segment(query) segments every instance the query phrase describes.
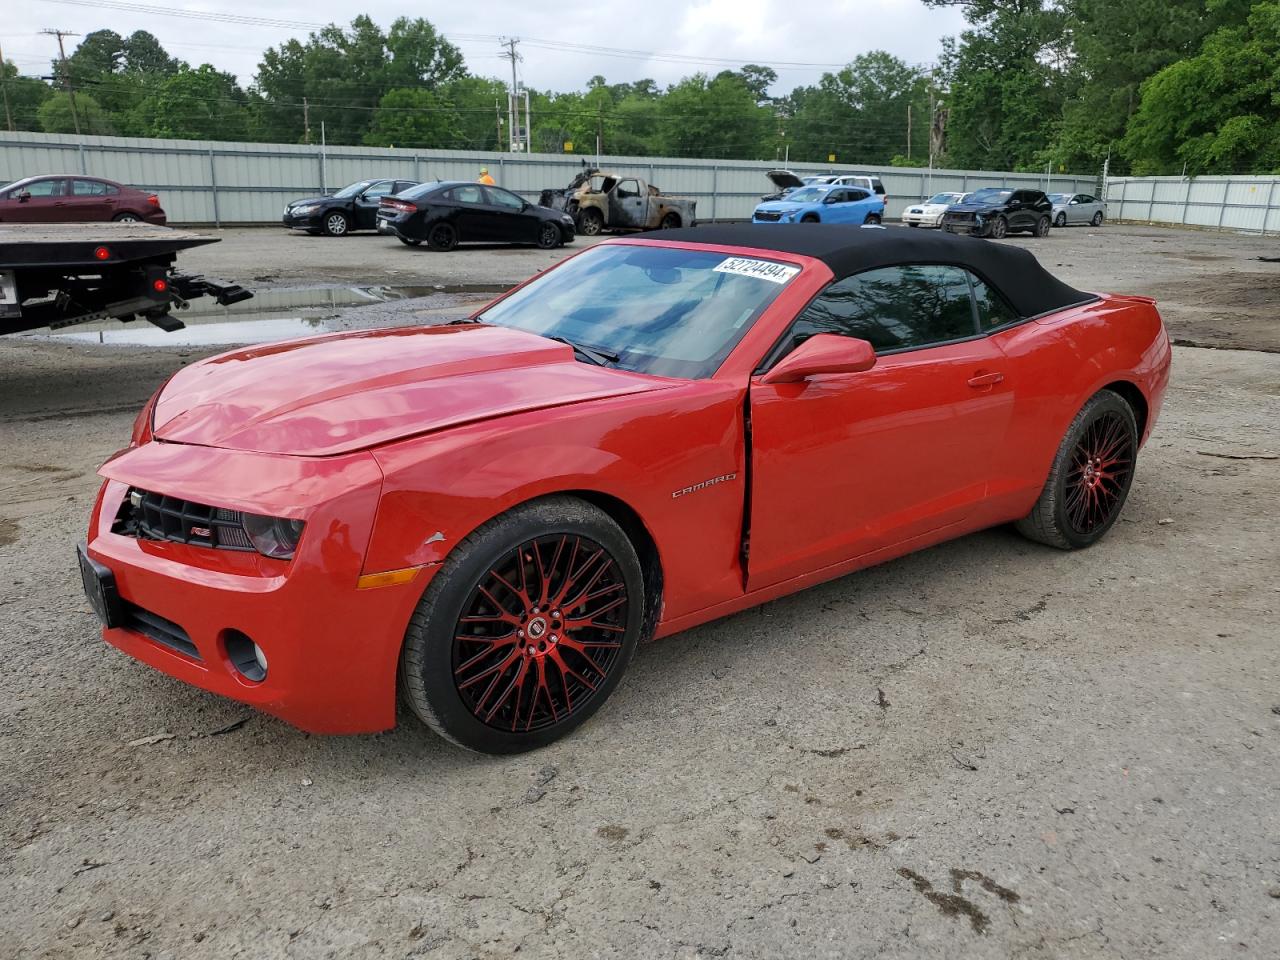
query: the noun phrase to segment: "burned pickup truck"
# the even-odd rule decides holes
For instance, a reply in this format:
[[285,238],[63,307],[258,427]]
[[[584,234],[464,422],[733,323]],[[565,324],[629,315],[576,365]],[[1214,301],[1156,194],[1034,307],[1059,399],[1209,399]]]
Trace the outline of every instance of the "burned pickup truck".
[[233,283],[176,272],[174,264],[178,251],[217,242],[217,238],[143,223],[110,222],[101,223],[0,224],[0,335],[44,327],[57,329],[81,323],[114,318],[128,323],[139,317],[170,333],[185,326],[171,311],[184,309],[195,298],[209,296],[225,306],[251,298],[252,293]]
[[606,230],[668,229],[695,225],[696,200],[665,195],[656,187],[637,177],[622,177],[592,168],[584,168],[565,189],[550,189],[542,191],[540,205],[568,212],[574,219],[577,231],[581,235],[594,236]]

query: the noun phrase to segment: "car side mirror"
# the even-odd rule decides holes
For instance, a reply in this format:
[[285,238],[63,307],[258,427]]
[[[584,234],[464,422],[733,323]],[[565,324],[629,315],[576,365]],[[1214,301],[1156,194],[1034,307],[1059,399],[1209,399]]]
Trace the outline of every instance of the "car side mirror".
[[829,195],[823,199],[823,204],[832,204],[836,202],[835,195]]
[[23,190],[15,195],[15,199],[19,202],[25,203],[29,201],[31,197],[30,191]]
[[1079,203],[1079,201],[1075,199],[1073,199],[1069,201],[1070,206],[1071,205],[1075,205]]
[[761,383],[770,384],[799,382],[815,375],[865,372],[875,366],[876,358],[873,346],[866,340],[832,334],[817,334],[807,339],[763,376]]

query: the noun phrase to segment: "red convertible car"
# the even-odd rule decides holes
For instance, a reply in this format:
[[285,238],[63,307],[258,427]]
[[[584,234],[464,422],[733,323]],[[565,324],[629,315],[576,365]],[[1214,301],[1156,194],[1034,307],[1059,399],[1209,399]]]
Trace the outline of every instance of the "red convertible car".
[[1028,537],[1064,550],[1090,546],[1115,523],[1131,486],[1138,450],[1153,428],[1170,373],[1170,343],[1151,299],[1080,292],[1054,278],[1025,250],[968,238],[823,225],[783,232],[742,225],[667,231],[658,238],[618,238],[570,257],[457,324],[339,334],[233,351],[180,369],[138,415],[130,445],[109,460],[79,562],[86,590],[112,644],[174,677],[260,708],[310,732],[359,733],[393,727],[398,693],[426,724],[458,745],[493,753],[529,750],[566,734],[595,712],[616,687],[637,645],[980,528],[1011,522]]

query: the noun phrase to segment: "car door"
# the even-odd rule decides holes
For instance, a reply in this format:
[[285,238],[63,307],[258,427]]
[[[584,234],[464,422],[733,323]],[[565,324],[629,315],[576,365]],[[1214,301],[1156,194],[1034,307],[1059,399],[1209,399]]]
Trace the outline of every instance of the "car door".
[[1079,194],[1073,197],[1073,201],[1068,211],[1068,220],[1078,223],[1085,224],[1090,222],[1097,208],[1097,201],[1090,195]]
[[353,229],[361,230],[374,229],[376,225],[376,217],[382,197],[392,195],[396,192],[394,180],[381,180],[373,183],[354,198],[353,205]]
[[848,201],[848,191],[840,186],[828,191],[823,200],[823,207],[821,213],[822,222],[835,223],[849,223],[851,218]]
[[71,219],[61,204],[67,184],[65,178],[48,177],[31,181],[9,194],[12,203],[6,204],[5,219],[11,222],[37,223],[42,222],[64,222]]
[[609,197],[609,222],[611,226],[630,226],[641,227],[647,225],[645,202],[639,181],[635,178],[620,179]]
[[72,221],[97,222],[110,220],[114,212],[115,198],[108,196],[107,185],[102,181],[78,178],[72,178],[70,195],[63,198],[63,210]]
[[518,243],[536,243],[540,220],[533,212],[531,206],[518,196],[502,188],[487,186],[484,189],[488,197],[490,210],[493,217],[493,235],[492,239]]
[[444,197],[452,211],[445,216],[458,228],[460,239],[466,241],[482,241],[491,239],[489,222],[490,214],[482,187],[478,184],[463,184],[446,191]]
[[[757,589],[962,523],[987,493],[988,460],[1001,449],[1012,414],[1012,399],[1004,379],[1005,356],[977,331],[969,273],[954,266],[912,265],[868,271],[833,283],[803,310],[752,380],[749,396],[752,483],[750,505],[748,590]],[[805,337],[818,333],[835,333],[867,339],[877,349],[877,366],[863,373],[818,376],[799,383],[764,384],[760,375]]]
[[1007,219],[1010,230],[1020,230],[1027,229],[1031,224],[1034,210],[1030,208],[1028,193],[1024,191],[1014,191],[1010,197],[1006,207],[1007,211]]

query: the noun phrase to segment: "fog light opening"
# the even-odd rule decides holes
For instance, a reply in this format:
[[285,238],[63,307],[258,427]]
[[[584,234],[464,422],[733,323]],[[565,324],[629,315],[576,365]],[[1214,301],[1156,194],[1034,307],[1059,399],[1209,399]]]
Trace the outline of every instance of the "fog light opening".
[[223,637],[224,647],[233,669],[244,678],[252,682],[262,682],[267,676],[268,661],[265,652],[245,634],[237,630],[229,629],[224,631]]

